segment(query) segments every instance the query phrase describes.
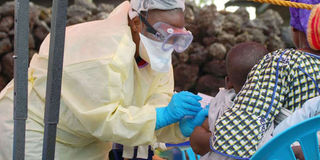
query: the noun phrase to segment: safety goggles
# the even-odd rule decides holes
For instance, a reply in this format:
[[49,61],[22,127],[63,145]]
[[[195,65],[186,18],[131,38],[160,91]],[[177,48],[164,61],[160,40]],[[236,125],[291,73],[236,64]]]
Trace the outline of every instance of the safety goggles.
[[149,24],[145,18],[140,14],[139,15],[139,16],[141,20],[146,26],[147,33],[148,32],[152,34],[154,39],[163,43],[161,48],[165,51],[172,49],[176,50],[175,51],[180,53],[184,51],[188,48],[191,43],[193,39],[193,36],[191,32],[186,30],[185,28],[178,28],[163,22],[158,22],[153,25],[153,26]]

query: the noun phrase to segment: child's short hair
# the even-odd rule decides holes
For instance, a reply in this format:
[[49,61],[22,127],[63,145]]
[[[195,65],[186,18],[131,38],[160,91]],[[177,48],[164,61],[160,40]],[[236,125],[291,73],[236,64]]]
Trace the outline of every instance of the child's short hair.
[[254,42],[244,42],[246,43],[241,43],[236,45],[227,53],[226,62],[226,66],[227,72],[229,79],[233,86],[236,91],[238,91],[241,89],[245,82],[248,74],[255,64],[256,64],[262,59],[264,55],[268,53],[268,51],[265,47],[264,45]]

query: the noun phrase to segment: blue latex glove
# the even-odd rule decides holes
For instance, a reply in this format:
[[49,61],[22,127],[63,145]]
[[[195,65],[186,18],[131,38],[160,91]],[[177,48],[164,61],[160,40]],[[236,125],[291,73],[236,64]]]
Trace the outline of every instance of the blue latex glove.
[[208,107],[204,109],[203,109],[193,118],[188,117],[184,118],[181,120],[179,125],[181,133],[186,137],[190,137],[195,127],[200,126],[201,126],[205,119],[207,118],[208,114]]
[[171,100],[167,107],[156,108],[156,130],[169,125],[177,122],[186,116],[195,116],[201,109],[202,111],[201,105],[198,101],[202,99],[201,97],[190,92],[184,91],[183,91],[173,95]]

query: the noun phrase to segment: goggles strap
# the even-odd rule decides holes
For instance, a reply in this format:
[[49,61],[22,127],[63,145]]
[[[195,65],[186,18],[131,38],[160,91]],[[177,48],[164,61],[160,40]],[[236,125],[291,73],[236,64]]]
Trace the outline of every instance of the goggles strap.
[[156,37],[160,39],[162,39],[161,34],[162,33],[160,33],[155,29],[152,27],[150,23],[148,23],[148,21],[139,13],[138,13],[141,20],[147,27],[147,32],[148,32],[152,34]]

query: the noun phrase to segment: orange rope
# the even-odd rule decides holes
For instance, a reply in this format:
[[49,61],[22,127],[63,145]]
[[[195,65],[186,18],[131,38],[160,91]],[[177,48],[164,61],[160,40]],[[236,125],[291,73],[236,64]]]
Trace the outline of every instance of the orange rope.
[[299,8],[311,10],[313,7],[314,6],[310,4],[300,3],[294,2],[282,0],[253,0],[251,1],[262,3],[268,3],[276,5],[290,7]]

